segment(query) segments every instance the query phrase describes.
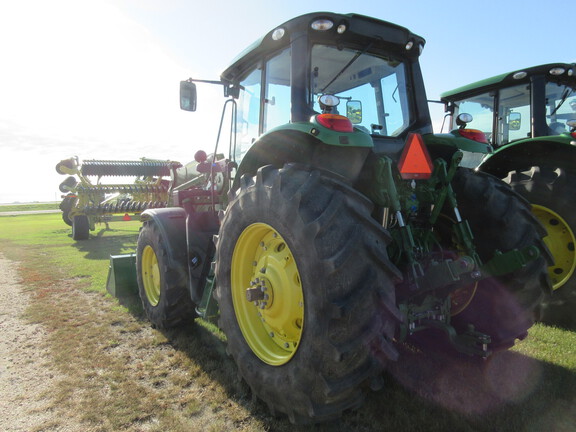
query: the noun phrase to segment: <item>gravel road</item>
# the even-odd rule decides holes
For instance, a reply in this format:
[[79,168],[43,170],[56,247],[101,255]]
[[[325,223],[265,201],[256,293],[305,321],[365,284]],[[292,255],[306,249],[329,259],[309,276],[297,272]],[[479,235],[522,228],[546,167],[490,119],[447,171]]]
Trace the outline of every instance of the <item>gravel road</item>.
[[32,324],[23,319],[23,315],[30,301],[29,297],[19,279],[16,263],[7,260],[0,253],[0,430],[8,432],[40,430],[61,431],[78,431],[77,425],[68,425],[59,418],[57,422],[53,421],[56,414],[48,409],[48,399],[53,382],[61,377],[51,370],[48,363],[49,356],[48,351],[44,348],[46,335],[42,325]]

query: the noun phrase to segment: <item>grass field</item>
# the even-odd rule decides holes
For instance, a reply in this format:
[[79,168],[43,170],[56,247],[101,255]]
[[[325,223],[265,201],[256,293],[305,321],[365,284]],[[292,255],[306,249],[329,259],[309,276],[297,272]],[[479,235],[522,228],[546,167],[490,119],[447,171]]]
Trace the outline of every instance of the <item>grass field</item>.
[[49,203],[37,203],[15,204],[0,204],[0,212],[30,211],[43,210],[59,210],[59,202],[51,202]]
[[225,338],[216,328],[199,320],[186,327],[169,331],[156,331],[145,321],[137,298],[116,299],[107,294],[105,288],[110,256],[134,251],[139,225],[138,221],[110,223],[111,230],[94,231],[89,241],[75,242],[58,214],[0,216],[0,251],[8,258],[19,262],[19,273],[33,298],[25,318],[46,327],[52,363],[62,374],[50,396],[54,413],[53,423],[42,430],[57,430],[62,419],[72,416],[84,425],[86,430],[111,431],[333,431],[571,431],[576,430],[576,334],[573,330],[537,325],[531,329],[529,337],[510,351],[494,356],[487,361],[458,360],[440,353],[424,353],[407,346],[401,346],[401,360],[384,376],[385,388],[369,395],[362,409],[348,413],[339,421],[318,426],[295,428],[286,419],[272,417],[262,402],[253,400],[246,385],[237,379],[236,365],[225,354]]

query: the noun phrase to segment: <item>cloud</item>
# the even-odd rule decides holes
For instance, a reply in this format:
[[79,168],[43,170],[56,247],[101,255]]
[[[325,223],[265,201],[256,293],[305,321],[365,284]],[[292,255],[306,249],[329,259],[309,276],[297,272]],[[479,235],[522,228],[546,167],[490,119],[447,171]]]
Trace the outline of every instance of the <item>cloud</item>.
[[[113,5],[98,1],[58,0],[23,0],[0,3],[0,54],[3,64],[0,86],[0,150],[3,161],[19,161],[0,172],[0,201],[13,201],[15,196],[39,196],[31,199],[53,199],[61,179],[53,169],[59,160],[75,155],[85,159],[133,159],[145,156],[166,159],[192,159],[195,150],[185,143],[192,127],[204,118],[181,112],[178,105],[178,82],[190,74],[172,58],[145,28],[129,18]],[[17,187],[10,181],[19,178]]]
[[170,113],[177,110],[177,81],[186,74],[159,47],[144,28],[129,20],[111,5],[98,2],[61,1],[13,2],[2,4],[0,24],[0,54],[8,68],[3,71],[3,78],[0,84],[0,117],[10,119],[44,135],[58,135],[64,131],[67,135],[91,139],[103,138],[121,140],[132,140],[137,134],[150,139],[151,125],[170,120]]

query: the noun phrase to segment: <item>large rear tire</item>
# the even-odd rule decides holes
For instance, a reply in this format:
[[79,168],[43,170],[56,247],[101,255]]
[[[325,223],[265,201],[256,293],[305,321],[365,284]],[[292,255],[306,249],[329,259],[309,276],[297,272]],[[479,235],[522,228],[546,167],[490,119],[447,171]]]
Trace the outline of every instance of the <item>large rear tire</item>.
[[550,256],[542,238],[546,233],[531,213],[529,204],[512,191],[505,183],[490,175],[461,168],[457,173],[452,183],[462,217],[468,221],[474,234],[477,251],[484,263],[491,259],[496,249],[503,252],[535,245],[539,248],[541,256],[513,273],[487,279],[479,283],[474,296],[466,308],[451,319],[456,328],[462,330],[471,324],[479,331],[491,336],[490,350],[499,350],[508,348],[514,344],[516,339],[523,339],[534,322],[536,311],[544,294],[550,288],[546,268]]
[[267,403],[272,412],[284,412],[293,423],[311,423],[337,418],[344,410],[358,407],[363,401],[364,385],[377,382],[386,362],[398,357],[392,341],[400,315],[395,303],[394,279],[401,276],[388,259],[386,247],[390,240],[388,233],[370,217],[371,202],[344,183],[326,174],[292,165],[279,169],[269,166],[261,168],[255,177],[243,176],[239,189],[229,205],[223,218],[217,248],[217,297],[220,307],[220,325],[227,337],[229,354],[234,358],[240,373],[255,395]]
[[542,304],[541,319],[546,322],[568,326],[572,326],[576,321],[576,253],[575,249],[576,237],[576,174],[572,173],[560,168],[550,168],[535,166],[529,170],[510,172],[506,180],[514,190],[528,200],[532,205],[532,212],[546,229],[548,234],[544,239],[554,258],[554,264],[547,268],[553,285],[553,294],[546,297]]
[[185,259],[169,258],[168,251],[171,246],[170,239],[164,236],[153,221],[145,221],[138,237],[137,252],[137,278],[140,296],[145,313],[152,324],[158,328],[171,328],[193,320],[195,316],[195,307],[190,297],[187,286],[187,269]]

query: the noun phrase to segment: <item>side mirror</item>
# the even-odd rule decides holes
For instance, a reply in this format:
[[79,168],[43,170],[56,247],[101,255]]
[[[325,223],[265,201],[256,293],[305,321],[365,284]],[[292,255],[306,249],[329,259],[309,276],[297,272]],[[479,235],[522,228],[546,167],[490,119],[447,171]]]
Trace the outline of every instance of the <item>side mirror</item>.
[[192,112],[196,110],[196,103],[197,99],[196,92],[196,87],[195,83],[188,81],[180,81],[180,108],[183,110]]
[[352,124],[358,124],[362,123],[362,105],[361,101],[353,100],[349,100],[346,104],[346,117],[348,117]]
[[509,130],[515,131],[520,130],[521,124],[521,113],[517,112],[510,112],[508,118],[508,126]]

